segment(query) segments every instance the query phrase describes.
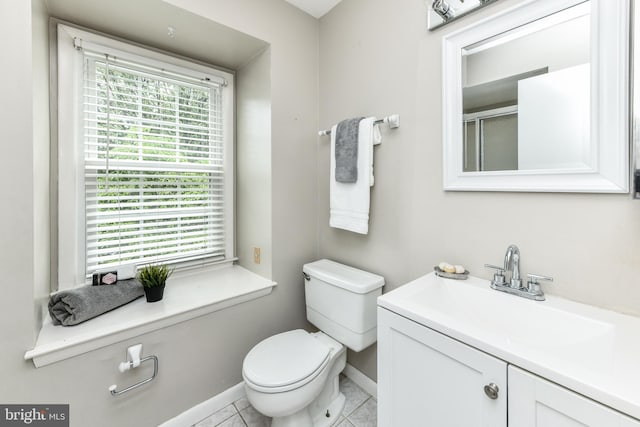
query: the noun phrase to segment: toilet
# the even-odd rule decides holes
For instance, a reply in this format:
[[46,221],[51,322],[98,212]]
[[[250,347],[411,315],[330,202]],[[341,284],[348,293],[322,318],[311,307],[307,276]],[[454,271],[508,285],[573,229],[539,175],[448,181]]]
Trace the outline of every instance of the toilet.
[[381,294],[384,283],[383,277],[329,260],[324,259],[303,265],[307,319],[321,331],[312,333],[299,329],[278,334],[265,339],[252,348],[244,359],[242,373],[248,400],[256,410],[272,418],[272,427],[322,427],[334,425],[342,412],[346,399],[339,389],[339,375],[346,365],[346,347],[358,352],[372,345],[377,340],[376,311],[376,299]]

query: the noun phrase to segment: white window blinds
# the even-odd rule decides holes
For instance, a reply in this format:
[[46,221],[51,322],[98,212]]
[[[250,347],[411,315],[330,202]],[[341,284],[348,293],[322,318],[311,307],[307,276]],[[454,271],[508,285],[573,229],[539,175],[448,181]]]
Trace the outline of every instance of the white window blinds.
[[84,51],[83,137],[84,155],[86,274],[124,264],[137,264],[180,261],[200,258],[225,259],[225,205],[224,190],[225,178],[222,85],[211,81],[203,81],[135,63],[122,61]]

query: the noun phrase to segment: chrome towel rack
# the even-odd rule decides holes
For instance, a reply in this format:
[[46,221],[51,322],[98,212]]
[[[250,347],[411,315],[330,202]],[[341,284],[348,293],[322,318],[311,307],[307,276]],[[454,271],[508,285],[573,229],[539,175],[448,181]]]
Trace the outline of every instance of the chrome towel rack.
[[[400,118],[399,114],[395,114],[387,116],[381,119],[376,119],[373,124],[388,124],[391,129],[399,128],[400,124]],[[327,136],[331,134],[331,129],[327,130],[322,130],[318,132],[318,136]]]

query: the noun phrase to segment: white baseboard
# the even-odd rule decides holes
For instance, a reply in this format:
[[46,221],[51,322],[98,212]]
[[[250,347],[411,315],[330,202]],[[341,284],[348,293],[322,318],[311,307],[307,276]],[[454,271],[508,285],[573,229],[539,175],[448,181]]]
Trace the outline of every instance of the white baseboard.
[[[164,422],[158,427],[181,427],[193,425],[241,398],[245,396],[244,383],[242,382],[207,400]],[[357,385],[372,396],[377,399],[377,384],[359,370],[347,363],[342,373],[353,381]]]
[[347,363],[342,373],[350,379],[357,385],[372,396],[377,399],[377,383],[368,377],[359,370]]
[[245,396],[244,386],[244,382],[242,382],[191,408],[171,419],[161,424],[159,427],[181,427],[193,425],[214,413],[220,410],[239,399]]

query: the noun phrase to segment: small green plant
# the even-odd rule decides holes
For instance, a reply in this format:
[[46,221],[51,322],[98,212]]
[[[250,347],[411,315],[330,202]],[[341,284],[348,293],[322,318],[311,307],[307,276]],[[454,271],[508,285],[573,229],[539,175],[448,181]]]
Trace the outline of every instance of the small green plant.
[[137,274],[137,277],[139,281],[143,286],[148,288],[161,286],[165,285],[166,280],[170,277],[174,270],[163,264],[159,265],[148,265],[140,269]]

